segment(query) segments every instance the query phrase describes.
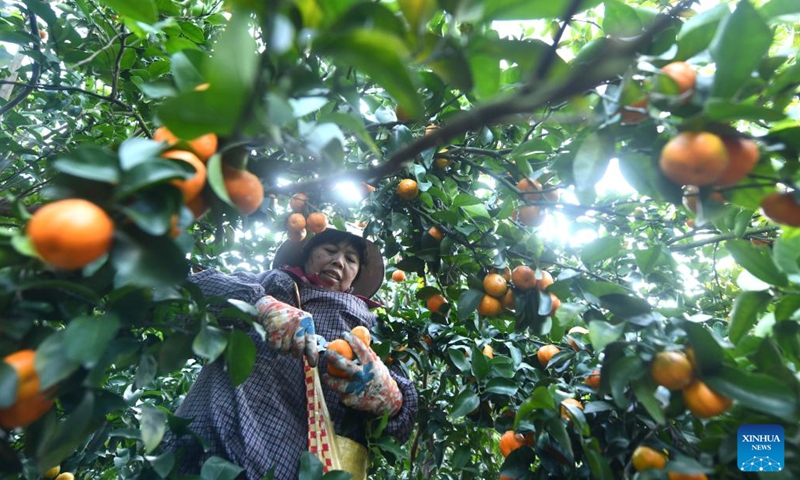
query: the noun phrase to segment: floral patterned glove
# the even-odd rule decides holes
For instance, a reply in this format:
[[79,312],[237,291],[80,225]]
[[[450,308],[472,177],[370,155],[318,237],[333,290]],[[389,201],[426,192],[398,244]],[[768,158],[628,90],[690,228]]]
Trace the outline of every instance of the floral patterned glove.
[[269,346],[281,353],[290,353],[294,356],[299,357],[305,355],[310,366],[315,367],[318,361],[318,349],[313,318],[309,313],[277,300],[271,296],[267,295],[260,298],[255,305],[258,311],[258,321],[265,329],[267,333]]
[[329,350],[325,353],[328,364],[341,370],[349,377],[345,378],[333,377],[326,373],[323,377],[323,382],[329,387],[339,392],[342,402],[349,407],[379,415],[387,411],[392,415],[396,414],[402,406],[403,397],[396,382],[391,376],[388,369],[372,350],[368,347],[356,336],[348,332],[344,334],[344,339],[351,345],[360,364],[346,358],[336,352]]

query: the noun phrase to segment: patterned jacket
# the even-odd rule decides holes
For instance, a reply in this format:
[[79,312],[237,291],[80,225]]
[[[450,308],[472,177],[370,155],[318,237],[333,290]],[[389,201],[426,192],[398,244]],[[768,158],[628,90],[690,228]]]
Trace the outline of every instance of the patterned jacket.
[[[244,468],[247,479],[260,480],[271,468],[275,468],[274,480],[297,480],[300,454],[307,449],[307,412],[302,359],[276,353],[265,343],[254,329],[248,331],[256,346],[255,365],[249,379],[234,389],[221,360],[205,365],[176,414],[181,417],[192,419],[189,429],[208,443],[209,447],[206,452],[194,437],[187,435],[177,438],[169,432],[165,437],[164,449],[177,451],[181,473],[199,473],[201,465],[212,456],[220,456]],[[372,327],[378,317],[369,311],[364,300],[350,294],[333,291],[298,281],[302,308],[314,317],[316,333],[330,341],[357,326]],[[189,278],[207,295],[240,300],[252,304],[266,294],[291,305],[297,306],[293,277],[281,270],[271,270],[260,274],[238,273],[227,275],[214,270],[206,270]],[[324,395],[337,433],[366,445],[365,424],[373,415],[348,408],[341,403],[337,393],[323,385]],[[389,420],[386,431],[401,442],[407,441],[413,429],[418,407],[418,396],[413,384],[395,368],[389,368],[404,397],[402,409]],[[320,372],[325,370],[324,356],[320,355]]]

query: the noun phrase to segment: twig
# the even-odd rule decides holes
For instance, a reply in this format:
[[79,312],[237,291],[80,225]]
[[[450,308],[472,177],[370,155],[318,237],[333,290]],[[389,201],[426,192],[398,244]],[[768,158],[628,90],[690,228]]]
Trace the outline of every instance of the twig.
[[[675,246],[676,247],[670,247],[670,251],[675,252],[680,252],[712,244],[719,243],[724,241],[736,239],[740,237],[733,233],[727,233],[713,236],[709,238]],[[754,235],[776,231],[778,230],[778,227],[770,226],[772,227],[765,227],[749,230],[745,232],[745,238]]]
[[[70,68],[76,68],[84,65],[92,61],[101,53],[112,46],[115,41],[122,36],[127,37],[130,33],[127,34],[122,31],[112,38],[111,38],[109,42],[98,50],[93,53],[88,57],[70,66]],[[120,59],[122,54],[122,48],[117,58]],[[124,39],[123,41],[123,47],[124,45]],[[117,65],[120,63],[117,61]]]
[[560,27],[553,40],[552,48],[548,50],[546,55],[541,62],[534,78],[535,81],[539,81],[545,78],[556,56],[559,42],[567,27],[571,22],[574,15],[578,12],[583,0],[572,0],[567,8]]

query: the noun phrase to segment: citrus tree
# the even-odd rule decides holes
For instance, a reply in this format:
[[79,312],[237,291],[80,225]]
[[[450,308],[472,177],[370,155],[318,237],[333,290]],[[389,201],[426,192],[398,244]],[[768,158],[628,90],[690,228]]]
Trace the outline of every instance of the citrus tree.
[[[218,311],[251,323],[253,307],[203,295],[185,279],[200,269],[263,271],[281,241],[298,241],[327,227],[359,228],[382,248],[388,266],[371,347],[387,362],[400,365],[417,384],[421,405],[413,440],[401,446],[383,434],[379,421],[369,429],[374,478],[637,479],[796,478],[800,473],[797,361],[800,357],[800,228],[797,3],[789,0],[683,3],[643,0],[395,0],[228,0],[20,0],[0,7],[0,357],[0,469],[4,478],[41,478],[177,478],[174,454],[158,448],[165,431],[186,432],[188,421],[173,414],[204,363],[225,361],[234,386],[246,380],[254,364],[254,346],[247,333],[216,321]],[[743,473],[736,459],[737,431],[742,424],[778,424],[785,429],[785,459],[778,472]],[[242,468],[215,457],[204,466],[201,478],[235,478]],[[321,477],[319,465],[307,460],[303,478]]]

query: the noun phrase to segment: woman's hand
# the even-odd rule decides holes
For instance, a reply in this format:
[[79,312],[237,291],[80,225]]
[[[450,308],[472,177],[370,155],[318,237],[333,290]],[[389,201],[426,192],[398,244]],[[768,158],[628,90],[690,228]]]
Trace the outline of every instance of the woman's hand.
[[385,364],[378,358],[376,354],[357,337],[348,332],[344,334],[344,338],[352,347],[360,363],[347,359],[338,353],[330,350],[325,353],[328,364],[336,367],[344,372],[347,378],[339,378],[333,377],[326,373],[323,377],[323,382],[329,387],[339,392],[342,402],[349,407],[379,415],[387,411],[392,415],[396,414],[402,406],[403,398],[396,382],[391,376]]
[[267,333],[267,340],[270,347],[282,353],[290,353],[294,356],[299,357],[305,355],[310,366],[315,367],[318,361],[318,349],[313,318],[309,313],[277,300],[271,296],[267,295],[259,299],[255,305],[258,311],[258,321],[265,329]]

